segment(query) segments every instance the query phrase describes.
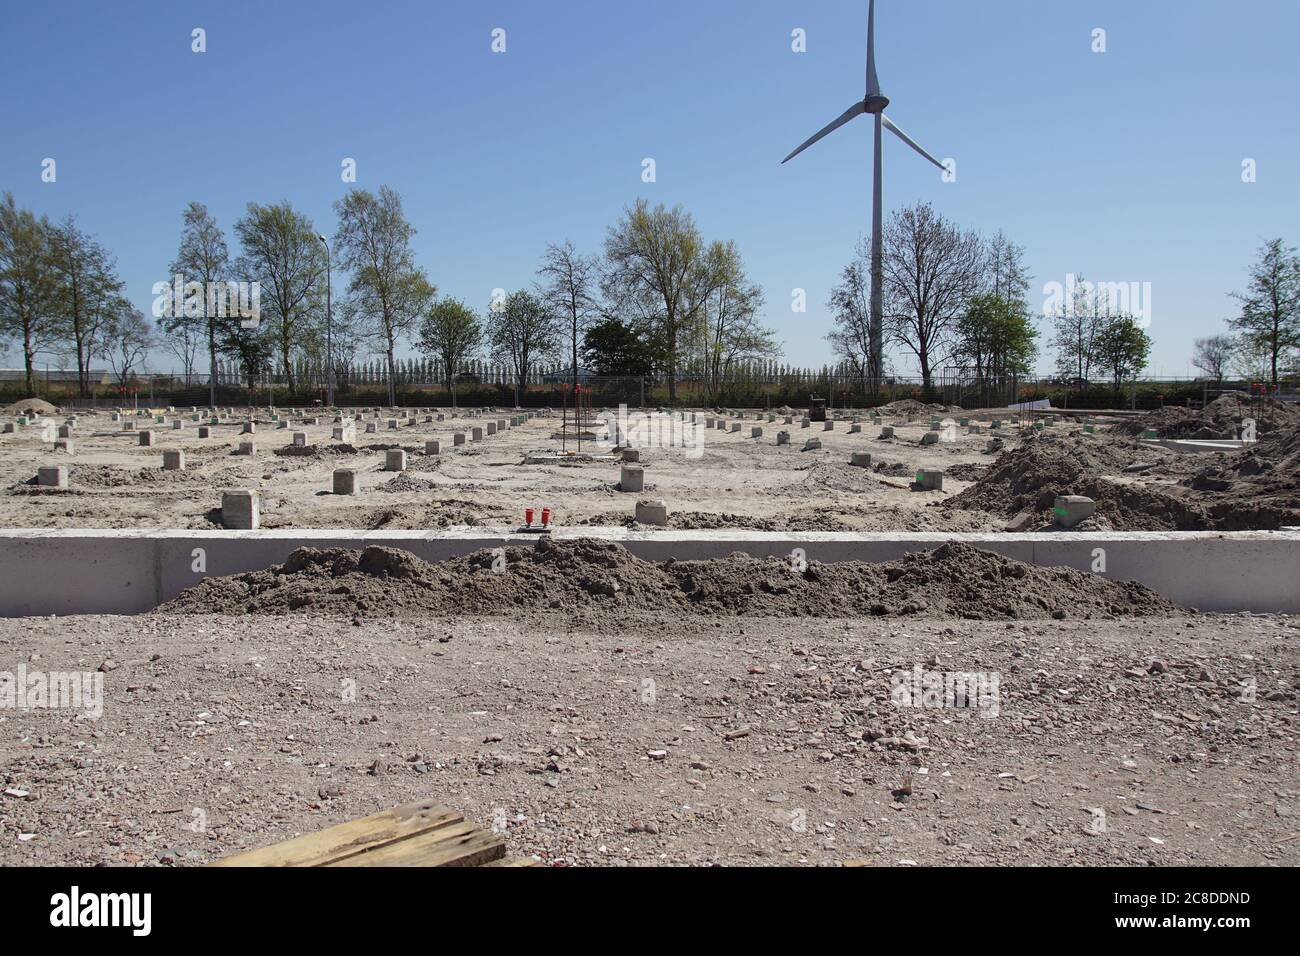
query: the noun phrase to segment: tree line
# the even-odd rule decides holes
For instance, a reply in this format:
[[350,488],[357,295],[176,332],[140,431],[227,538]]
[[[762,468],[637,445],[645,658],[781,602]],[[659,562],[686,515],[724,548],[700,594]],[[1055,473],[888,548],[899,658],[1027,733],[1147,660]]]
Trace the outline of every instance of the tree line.
[[[749,278],[735,242],[705,239],[687,211],[637,200],[609,227],[602,250],[585,254],[568,241],[548,244],[531,287],[496,291],[482,311],[459,299],[442,296],[411,248],[415,233],[396,191],[384,185],[376,192],[356,188],[334,203],[337,226],[329,238],[289,202],[249,205],[231,229],[237,249],[204,203],[191,202],[182,213],[177,253],[167,268],[183,292],[151,322],[128,300],[111,253],[71,217],[58,225],[19,207],[8,193],[0,207],[0,336],[21,345],[28,392],[34,394],[36,357],[45,354],[77,367],[79,394],[89,396],[91,360],[105,358],[122,384],[154,348],[165,348],[177,358],[187,379],[206,364],[214,405],[219,364],[235,362],[250,382],[266,371],[284,379],[291,393],[303,386],[303,368],[354,368],[365,353],[382,354],[391,402],[395,402],[399,350],[409,347],[440,369],[454,396],[457,377],[468,361],[484,356],[510,367],[520,389],[538,362],[562,360],[575,385],[583,367],[598,375],[663,375],[673,399],[681,369],[702,369],[714,394],[735,366],[780,354],[771,331],[758,322],[765,295]],[[233,283],[257,285],[257,323],[211,292]],[[154,287],[168,298],[170,282]]]

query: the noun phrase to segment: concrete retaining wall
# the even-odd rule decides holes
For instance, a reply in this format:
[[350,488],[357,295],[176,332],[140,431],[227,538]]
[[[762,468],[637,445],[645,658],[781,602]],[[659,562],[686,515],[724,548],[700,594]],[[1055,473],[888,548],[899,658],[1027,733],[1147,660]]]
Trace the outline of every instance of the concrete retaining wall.
[[[887,561],[955,539],[1039,566],[1067,566],[1089,572],[1104,551],[1105,577],[1139,581],[1179,604],[1210,611],[1300,612],[1300,532],[1197,532],[985,534],[798,533],[726,531],[638,531],[596,527],[556,530],[555,538],[590,538],[618,542],[648,560],[721,558],[735,552],[782,557],[801,547],[809,561]],[[405,549],[428,561],[438,561],[484,548],[533,542],[536,537],[486,529],[439,531],[356,531],[344,530],[185,531],[0,529],[0,616],[144,612],[208,576],[259,570],[283,561],[294,549],[305,546],[359,548],[374,544]],[[203,570],[194,570],[201,556]]]

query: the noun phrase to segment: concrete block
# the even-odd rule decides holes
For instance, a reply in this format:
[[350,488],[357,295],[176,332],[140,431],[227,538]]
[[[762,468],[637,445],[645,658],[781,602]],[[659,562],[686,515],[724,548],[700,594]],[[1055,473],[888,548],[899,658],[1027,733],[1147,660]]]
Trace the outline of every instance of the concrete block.
[[387,449],[385,459],[385,470],[399,472],[406,470],[407,462],[406,452],[402,449]]
[[293,447],[305,447],[307,443],[307,435],[303,432],[294,432],[292,440]]
[[75,450],[73,439],[57,439],[53,445],[53,451],[72,455]]
[[914,486],[914,490],[928,491],[933,490],[942,490],[944,473],[942,470],[928,469],[917,470]]
[[332,440],[340,442],[349,442],[353,440],[355,435],[351,425],[336,426],[332,428]]
[[490,437],[495,435],[497,430],[496,422],[487,422],[485,425],[486,436]]
[[374,421],[366,423],[365,432],[368,434],[373,434],[377,433],[377,425]]
[[177,450],[168,449],[163,451],[163,470],[175,470],[184,471],[186,466],[184,450],[175,449]]
[[860,423],[852,423],[849,429],[849,433],[852,434],[860,433],[862,431],[862,427]]
[[235,490],[224,492],[222,496],[221,519],[224,528],[231,530],[256,530],[260,524],[258,493],[254,490]]
[[782,422],[786,425],[793,425],[793,416],[785,416]]
[[61,465],[38,466],[37,485],[44,487],[68,488],[68,473],[67,466]]
[[801,419],[800,424],[802,428],[809,428],[811,423],[810,419],[806,417]]
[[398,420],[394,418],[387,420],[387,428],[390,430],[396,430],[398,427]]
[[741,428],[741,423],[739,421],[730,423],[730,433],[736,433],[740,432]]
[[245,456],[257,456],[256,445],[254,442],[239,442],[237,454]]
[[1056,524],[1062,527],[1069,528],[1076,526],[1096,512],[1096,505],[1094,500],[1084,496],[1071,495],[1055,497],[1053,510]]
[[425,455],[440,455],[441,443],[437,440],[430,440],[425,442]]
[[184,424],[182,420],[177,419],[173,422],[172,427],[173,430],[183,430]]
[[810,438],[805,441],[802,451],[820,450],[822,446],[820,439],[816,438]]
[[640,450],[635,448],[623,448],[621,455],[622,462],[635,463],[640,462]]
[[138,444],[141,446],[153,446],[155,442],[155,433],[151,430],[145,430],[138,433]]
[[203,439],[209,438],[211,433],[210,427],[205,425],[198,428],[198,438]]
[[[125,431],[136,431],[136,422],[129,420],[124,420],[122,430]],[[18,424],[22,424],[21,422]]]
[[790,444],[790,432],[783,430],[777,433],[777,446],[786,445]]
[[58,427],[57,434],[58,438],[66,439],[72,437],[72,430],[71,426],[65,424]]
[[751,428],[751,438],[761,438],[763,435],[763,427],[755,426]]
[[484,438],[484,431],[482,427],[476,426],[471,428],[471,440],[475,442],[481,442]]
[[15,423],[11,422],[5,422],[0,433],[7,434],[15,433]]
[[454,433],[453,438],[453,446],[460,446],[466,444],[466,437],[465,433]]
[[938,443],[940,436],[940,432],[931,430],[923,434],[921,440],[921,445],[928,445]]
[[256,422],[250,420],[245,423],[242,430],[242,434],[256,434]]
[[832,431],[834,428],[834,420],[828,418],[824,423],[823,431]]
[[620,491],[627,493],[640,493],[644,487],[644,469],[638,465],[624,465],[620,470]]
[[332,490],[334,495],[354,495],[356,488],[356,472],[352,469],[335,469],[332,475]]
[[872,466],[872,454],[863,452],[856,452],[851,453],[851,466],[868,468]]
[[894,428],[891,426],[882,426],[879,438],[883,440],[888,439],[892,439],[894,436]]
[[635,505],[635,520],[641,524],[664,527],[668,525],[668,514],[665,502],[657,499],[642,499]]

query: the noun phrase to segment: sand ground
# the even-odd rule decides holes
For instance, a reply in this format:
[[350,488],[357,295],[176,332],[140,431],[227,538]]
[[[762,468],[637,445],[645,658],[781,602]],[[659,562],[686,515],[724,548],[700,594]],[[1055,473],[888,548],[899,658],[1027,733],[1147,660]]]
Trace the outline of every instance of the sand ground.
[[[1296,617],[1236,615],[1167,620],[982,623],[948,620],[623,619],[577,630],[566,619],[456,618],[351,623],[338,617],[149,616],[0,620],[0,661],[51,670],[104,670],[104,715],[96,722],[65,711],[0,710],[0,864],[193,865],[412,800],[435,797],[484,826],[504,826],[510,853],[573,865],[783,864],[964,865],[1297,865]],[[892,673],[915,667],[999,675],[998,714],[895,706]]]

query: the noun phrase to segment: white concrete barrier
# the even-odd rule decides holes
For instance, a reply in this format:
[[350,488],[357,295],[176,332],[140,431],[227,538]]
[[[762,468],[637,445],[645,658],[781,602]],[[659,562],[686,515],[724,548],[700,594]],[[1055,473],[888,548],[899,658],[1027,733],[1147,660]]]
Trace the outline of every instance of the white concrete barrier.
[[[734,552],[784,557],[801,547],[809,561],[888,561],[957,540],[1039,566],[1066,566],[1091,573],[1103,561],[1105,578],[1139,581],[1178,604],[1207,611],[1300,612],[1300,532],[1071,532],[1011,534],[750,532],[741,530],[675,531],[630,530],[620,527],[557,528],[556,539],[591,538],[619,543],[646,560],[723,558]],[[283,562],[294,549],[305,546],[359,548],[373,544],[404,549],[427,561],[438,561],[486,548],[534,543],[537,537],[503,529],[471,528],[436,531],[283,529],[251,531],[0,529],[0,616],[135,613],[150,610],[205,577],[259,570]]]

